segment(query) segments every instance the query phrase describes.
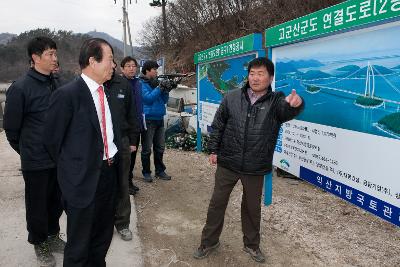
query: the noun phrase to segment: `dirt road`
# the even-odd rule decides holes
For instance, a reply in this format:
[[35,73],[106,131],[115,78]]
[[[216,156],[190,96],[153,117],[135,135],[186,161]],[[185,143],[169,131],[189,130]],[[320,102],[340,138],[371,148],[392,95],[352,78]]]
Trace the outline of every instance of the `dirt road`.
[[[400,229],[305,182],[289,179],[274,177],[273,202],[271,206],[262,208],[261,245],[267,257],[266,266],[400,266]],[[213,185],[215,167],[210,167],[206,155],[176,150],[167,150],[165,157],[168,172],[174,177],[171,181],[157,180],[151,184],[142,182],[139,169],[135,173],[135,180],[142,190],[135,198],[138,215],[138,230],[143,246],[145,266],[259,266],[242,251],[242,237],[240,217],[241,187],[240,181],[232,193],[225,219],[225,226],[220,240],[222,245],[208,259],[196,260],[192,258],[193,251],[199,245],[201,231],[206,218],[206,213]]]
[[[6,140],[4,132],[0,128],[0,267],[26,267],[37,266],[36,258],[34,253],[33,246],[27,242],[27,236],[25,216],[24,191],[24,181],[19,170],[20,166],[18,154],[14,152],[8,144]],[[114,237],[106,259],[109,266],[131,266],[143,266],[142,250],[136,226],[136,214],[133,200],[132,199],[133,210],[131,217],[131,228],[134,234],[134,240],[127,242],[121,240],[115,230]],[[64,213],[60,221],[62,238],[66,239],[66,217]],[[57,262],[57,266],[62,266],[63,258],[61,254],[54,254]]]
[[[240,218],[241,184],[237,185],[232,193],[225,219],[225,226],[220,240],[221,247],[207,259],[197,260],[192,258],[193,251],[199,245],[201,230],[205,221],[207,208],[213,185],[215,167],[209,165],[206,155],[176,150],[167,150],[165,157],[168,172],[174,177],[171,181],[156,181],[150,184],[143,182],[140,175],[140,168],[135,168],[135,182],[141,188],[133,203],[137,211],[137,232],[134,225],[131,227],[138,236],[133,242],[124,242],[115,234],[107,259],[108,265],[114,267],[137,266],[259,266],[242,251],[242,238]],[[265,266],[376,266],[400,266],[400,229],[370,214],[304,182],[288,179],[274,177],[273,202],[271,206],[262,208],[261,245],[267,259]],[[10,149],[6,142],[4,132],[0,133],[0,266],[35,266],[36,262],[32,246],[25,241],[27,237],[25,221],[23,180],[19,171],[19,162],[18,155]],[[61,266],[62,256],[56,254],[58,266]],[[63,217],[61,229],[65,234],[65,217]],[[136,220],[133,212],[132,223]]]

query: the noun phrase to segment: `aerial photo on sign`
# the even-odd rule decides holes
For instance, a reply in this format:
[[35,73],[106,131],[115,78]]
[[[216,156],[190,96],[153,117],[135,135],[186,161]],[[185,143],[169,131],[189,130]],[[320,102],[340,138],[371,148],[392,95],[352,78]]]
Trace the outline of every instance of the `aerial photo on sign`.
[[[274,89],[284,91],[287,95],[294,88],[304,97],[307,104],[305,111],[298,118],[310,122],[392,138],[400,139],[400,49],[399,22],[395,22],[384,25],[376,26],[368,29],[307,41],[307,45],[300,43],[287,46],[283,48],[275,48],[273,56],[276,63],[277,75]],[[380,40],[391,40],[385,43]]]
[[219,104],[224,94],[230,90],[241,88],[246,81],[248,63],[255,58],[255,54],[239,57],[202,64],[200,65],[199,80],[200,86],[202,89],[200,96],[202,97],[199,99]]
[[230,90],[239,89],[247,82],[247,70],[249,62],[256,57],[256,53],[252,53],[223,59],[215,61],[204,63],[198,65],[199,110],[198,114],[199,120],[199,126],[203,133],[209,133],[211,130],[211,124],[218,107],[221,102],[224,95],[226,93]]

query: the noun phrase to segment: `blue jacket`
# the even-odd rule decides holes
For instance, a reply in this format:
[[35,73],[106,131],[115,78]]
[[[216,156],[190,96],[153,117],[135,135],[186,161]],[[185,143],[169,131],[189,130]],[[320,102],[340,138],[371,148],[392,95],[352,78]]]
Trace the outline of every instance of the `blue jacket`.
[[150,82],[146,77],[141,77],[140,81],[142,82],[142,87],[143,111],[147,120],[163,120],[163,117],[166,113],[166,109],[165,105],[168,101],[170,95],[166,92],[162,92],[158,86],[153,88],[150,84]]

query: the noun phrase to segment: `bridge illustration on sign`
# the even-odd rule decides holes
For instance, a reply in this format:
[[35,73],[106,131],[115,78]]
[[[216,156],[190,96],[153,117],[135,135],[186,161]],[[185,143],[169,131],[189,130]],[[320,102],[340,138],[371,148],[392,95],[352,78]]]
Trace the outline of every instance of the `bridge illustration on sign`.
[[[338,70],[347,72],[345,75],[339,76],[320,77],[312,79],[305,79],[297,73],[286,74],[286,79],[290,78],[297,81],[301,87],[305,88],[305,91],[310,94],[315,94],[324,93],[324,94],[341,96],[347,98],[352,95],[357,97],[351,102],[357,107],[368,110],[386,110],[386,114],[372,124],[374,127],[392,137],[400,139],[400,88],[393,84],[394,78],[398,79],[399,74],[398,70],[391,72],[386,68],[382,66],[375,66],[368,61],[367,66],[362,68],[355,65],[348,65]],[[291,86],[286,83],[279,87]],[[318,71],[314,71],[319,75]]]
[[322,79],[309,80],[305,81],[301,81],[301,84],[306,87],[306,92],[313,94],[319,93],[323,89],[342,92],[348,94],[356,95],[357,97],[353,104],[363,108],[377,108],[382,106],[385,107],[385,103],[391,103],[397,105],[397,111],[400,111],[400,102],[390,99],[383,98],[375,95],[376,90],[375,81],[375,76],[381,77],[387,84],[391,88],[400,95],[400,89],[393,85],[393,83],[388,80],[385,75],[380,73],[378,69],[373,66],[369,61],[366,68],[367,70],[365,81],[365,89],[363,94],[359,92],[354,91],[350,89],[345,89],[336,87],[334,86],[345,80],[352,79],[357,76],[360,72],[364,70],[362,67],[346,76],[335,81],[326,83],[316,83],[314,82]]
[[[400,66],[395,59],[400,56],[391,55],[378,57],[373,60],[364,58],[350,59],[337,59],[323,62],[316,59],[303,59],[295,60],[291,59],[277,60],[277,67],[275,89],[288,94],[291,89],[296,89],[304,98],[309,107],[298,118],[307,121],[352,130],[400,139]],[[374,60],[379,60],[380,64],[376,64]],[[356,64],[347,64],[352,61]]]

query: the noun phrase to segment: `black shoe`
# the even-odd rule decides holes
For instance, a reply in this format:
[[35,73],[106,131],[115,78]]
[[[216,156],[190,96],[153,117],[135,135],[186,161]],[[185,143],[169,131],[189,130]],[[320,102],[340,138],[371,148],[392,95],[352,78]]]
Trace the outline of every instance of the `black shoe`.
[[133,183],[130,179],[129,184],[129,188],[130,190],[139,191],[140,190],[139,187],[138,187],[134,184]]
[[133,184],[132,185],[132,189],[136,191],[139,191],[140,189],[140,188]]
[[131,187],[129,187],[128,191],[131,196],[132,194],[132,196],[136,195],[137,191],[135,190]]
[[145,182],[149,182],[149,183],[153,182],[153,178],[150,173],[145,173],[147,174],[143,174],[143,177]]
[[60,253],[64,253],[64,249],[66,244],[66,242],[60,238],[59,234],[55,234],[57,235],[52,235],[48,237],[47,241],[49,245],[50,251],[53,252]]
[[132,240],[132,232],[127,228],[119,230],[118,229],[118,233],[120,234],[121,239],[125,241],[129,241]]
[[130,195],[134,195],[140,190],[139,187],[135,186],[132,181],[131,179],[129,182],[129,188],[128,190]]
[[246,246],[242,249],[246,252],[250,254],[251,258],[257,262],[262,263],[266,262],[265,261],[265,257],[263,253],[261,252],[260,248],[258,248],[255,250],[254,250]]
[[162,180],[171,180],[171,176],[169,176],[166,172],[162,171],[164,172],[161,172],[157,174],[156,173],[156,177]]
[[41,267],[52,267],[56,266],[56,261],[53,255],[51,254],[48,242],[46,241],[34,246],[35,253],[38,261],[38,265]]
[[205,258],[214,250],[220,246],[220,242],[218,241],[217,243],[209,247],[203,246],[205,245],[200,245],[200,247],[194,252],[193,257],[196,259],[201,259]]

